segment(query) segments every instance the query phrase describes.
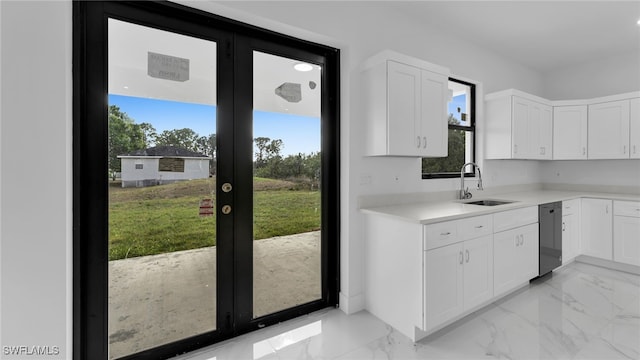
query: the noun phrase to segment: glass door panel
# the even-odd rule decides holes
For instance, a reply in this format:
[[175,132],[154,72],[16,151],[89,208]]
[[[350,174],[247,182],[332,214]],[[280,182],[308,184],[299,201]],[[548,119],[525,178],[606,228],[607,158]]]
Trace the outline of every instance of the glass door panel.
[[109,269],[108,328],[109,358],[114,359],[211,331],[216,330],[216,173],[216,43],[121,21],[109,18],[108,25],[109,131],[108,135],[109,195]]
[[321,299],[321,194],[320,190],[321,172],[321,70],[319,66],[261,52],[253,51],[253,137],[254,143],[253,176],[253,317],[255,318]]

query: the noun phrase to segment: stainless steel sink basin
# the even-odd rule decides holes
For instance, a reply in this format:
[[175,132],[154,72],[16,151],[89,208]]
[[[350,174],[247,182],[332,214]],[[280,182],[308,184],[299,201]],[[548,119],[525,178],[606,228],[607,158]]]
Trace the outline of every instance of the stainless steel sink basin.
[[494,206],[512,203],[512,201],[492,200],[475,200],[477,201],[463,202],[466,204],[476,205],[485,206]]

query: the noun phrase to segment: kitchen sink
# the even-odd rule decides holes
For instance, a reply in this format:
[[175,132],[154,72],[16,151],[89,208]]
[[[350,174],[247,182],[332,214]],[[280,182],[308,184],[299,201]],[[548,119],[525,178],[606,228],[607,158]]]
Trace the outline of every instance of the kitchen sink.
[[511,202],[513,201],[492,200],[475,200],[477,201],[463,202],[466,204],[476,205],[485,206],[494,206],[513,203]]

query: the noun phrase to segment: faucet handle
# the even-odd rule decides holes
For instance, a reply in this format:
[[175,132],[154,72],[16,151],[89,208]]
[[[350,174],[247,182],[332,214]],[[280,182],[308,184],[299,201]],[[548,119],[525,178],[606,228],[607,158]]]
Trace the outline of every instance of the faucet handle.
[[472,193],[468,191],[469,188],[467,187],[464,192],[464,199],[468,199],[472,198]]

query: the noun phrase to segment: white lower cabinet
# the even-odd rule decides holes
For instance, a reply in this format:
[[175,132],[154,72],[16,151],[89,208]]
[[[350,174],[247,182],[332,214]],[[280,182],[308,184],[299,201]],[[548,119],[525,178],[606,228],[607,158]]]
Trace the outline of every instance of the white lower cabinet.
[[607,260],[613,260],[613,255],[612,222],[613,204],[612,200],[603,199],[583,198],[581,202],[581,244],[582,254]]
[[463,243],[457,243],[455,244],[430,250],[425,252],[424,266],[425,278],[425,325],[427,330],[435,327],[462,313],[464,308],[463,299],[463,284],[464,278],[462,261]]
[[562,214],[562,261],[563,265],[568,263],[575,259],[580,253],[580,199],[572,199],[574,200],[563,201]]
[[538,249],[538,235],[539,231],[537,222],[536,223],[494,234],[494,295],[498,296],[509,291],[527,281],[538,276],[538,258],[539,254]]
[[492,235],[465,241],[442,247],[425,251],[424,267],[425,289],[425,323],[426,331],[433,328],[492,298],[493,294],[493,248]]
[[613,240],[613,261],[640,266],[640,202],[614,201]]
[[[436,331],[526,284],[539,275],[539,239],[538,206],[529,206],[490,214],[424,225],[387,216],[367,215],[365,222],[366,235],[365,258],[365,309],[415,341]],[[640,201],[615,201],[607,199],[581,198],[563,202],[563,264],[582,254],[632,265],[640,266]]]

